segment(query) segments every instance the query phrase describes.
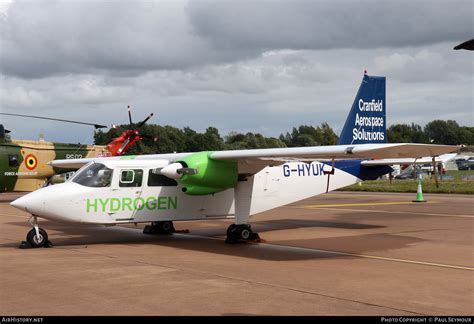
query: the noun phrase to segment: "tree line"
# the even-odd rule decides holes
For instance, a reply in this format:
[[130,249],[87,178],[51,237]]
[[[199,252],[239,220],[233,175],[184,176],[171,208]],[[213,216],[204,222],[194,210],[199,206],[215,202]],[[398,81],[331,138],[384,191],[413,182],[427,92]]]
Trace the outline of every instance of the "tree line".
[[[202,134],[188,127],[182,129],[171,126],[143,125],[139,133],[148,138],[156,138],[156,141],[145,139],[141,141],[142,152],[146,154],[159,153],[184,152],[268,148],[295,147],[305,146],[336,145],[339,139],[328,123],[324,122],[319,126],[303,125],[293,128],[291,132],[287,132],[277,137],[266,137],[261,134],[252,132],[244,133],[232,132],[222,137],[217,128],[209,126]],[[452,120],[433,120],[424,127],[414,123],[408,124],[394,124],[387,129],[387,139],[389,143],[428,143],[454,145],[461,144],[474,145],[474,127],[459,126],[457,122]],[[94,134],[95,143],[99,145],[106,145],[121,134],[125,129],[130,129],[130,125],[120,125],[119,127],[110,129],[106,132],[100,130]],[[133,154],[139,153],[135,147],[128,153]]]

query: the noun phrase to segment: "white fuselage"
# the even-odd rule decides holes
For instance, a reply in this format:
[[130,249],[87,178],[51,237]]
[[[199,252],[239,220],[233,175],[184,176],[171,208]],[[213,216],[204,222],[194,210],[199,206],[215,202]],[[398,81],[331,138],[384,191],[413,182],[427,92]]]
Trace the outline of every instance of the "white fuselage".
[[[153,165],[146,163],[138,166],[133,165],[133,169],[143,169],[142,185],[135,187],[120,187],[120,171],[132,168],[126,165],[115,166],[110,186],[98,188],[85,186],[71,181],[62,184],[46,187],[29,194],[18,200],[25,210],[37,216],[52,220],[94,224],[109,224],[209,219],[234,217],[235,210],[234,189],[229,189],[212,195],[192,196],[183,193],[181,185],[161,186],[148,186],[148,178],[152,169],[165,166],[168,162],[162,161],[161,164],[155,161]],[[332,167],[316,161],[311,163],[297,162],[286,163],[280,166],[266,167],[240,184],[246,186],[250,194],[250,216],[255,214],[326,192],[328,175],[323,175],[323,170],[330,171]],[[337,168],[330,179],[329,191],[359,182],[358,178]]]

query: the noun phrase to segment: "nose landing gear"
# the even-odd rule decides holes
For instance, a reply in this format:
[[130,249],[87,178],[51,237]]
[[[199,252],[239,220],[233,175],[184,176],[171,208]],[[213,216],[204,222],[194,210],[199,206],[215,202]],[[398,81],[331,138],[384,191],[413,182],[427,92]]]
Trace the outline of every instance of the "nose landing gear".
[[26,237],[26,241],[22,241],[19,247],[22,248],[30,248],[49,247],[53,247],[52,243],[48,240],[48,236],[46,231],[38,226],[37,218],[36,216],[32,216],[29,221],[33,228],[28,233]]

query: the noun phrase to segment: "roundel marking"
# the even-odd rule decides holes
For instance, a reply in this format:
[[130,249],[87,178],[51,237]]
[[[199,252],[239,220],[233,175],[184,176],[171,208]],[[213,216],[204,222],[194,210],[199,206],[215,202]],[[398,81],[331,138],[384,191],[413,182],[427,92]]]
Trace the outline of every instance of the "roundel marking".
[[27,168],[27,169],[31,170],[35,169],[38,163],[36,156],[32,154],[28,154],[25,158],[25,164]]

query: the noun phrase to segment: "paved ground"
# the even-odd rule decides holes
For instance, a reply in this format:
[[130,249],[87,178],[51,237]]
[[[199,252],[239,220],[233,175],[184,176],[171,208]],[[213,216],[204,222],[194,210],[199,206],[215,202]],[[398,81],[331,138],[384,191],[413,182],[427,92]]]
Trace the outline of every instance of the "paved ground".
[[473,249],[474,197],[457,195],[425,195],[426,204],[413,204],[414,194],[383,194],[338,192],[324,195],[258,215],[253,220],[252,225],[268,243],[261,244],[225,245],[223,235],[230,221],[205,221],[176,223],[178,229],[189,229],[191,234],[176,234],[172,236],[148,236],[141,233],[142,226],[87,228],[41,221],[56,247],[25,250],[17,249],[29,229],[27,214],[16,210],[7,204],[16,194],[0,194],[0,314],[17,315],[298,315],[472,315],[474,311],[474,254]]

